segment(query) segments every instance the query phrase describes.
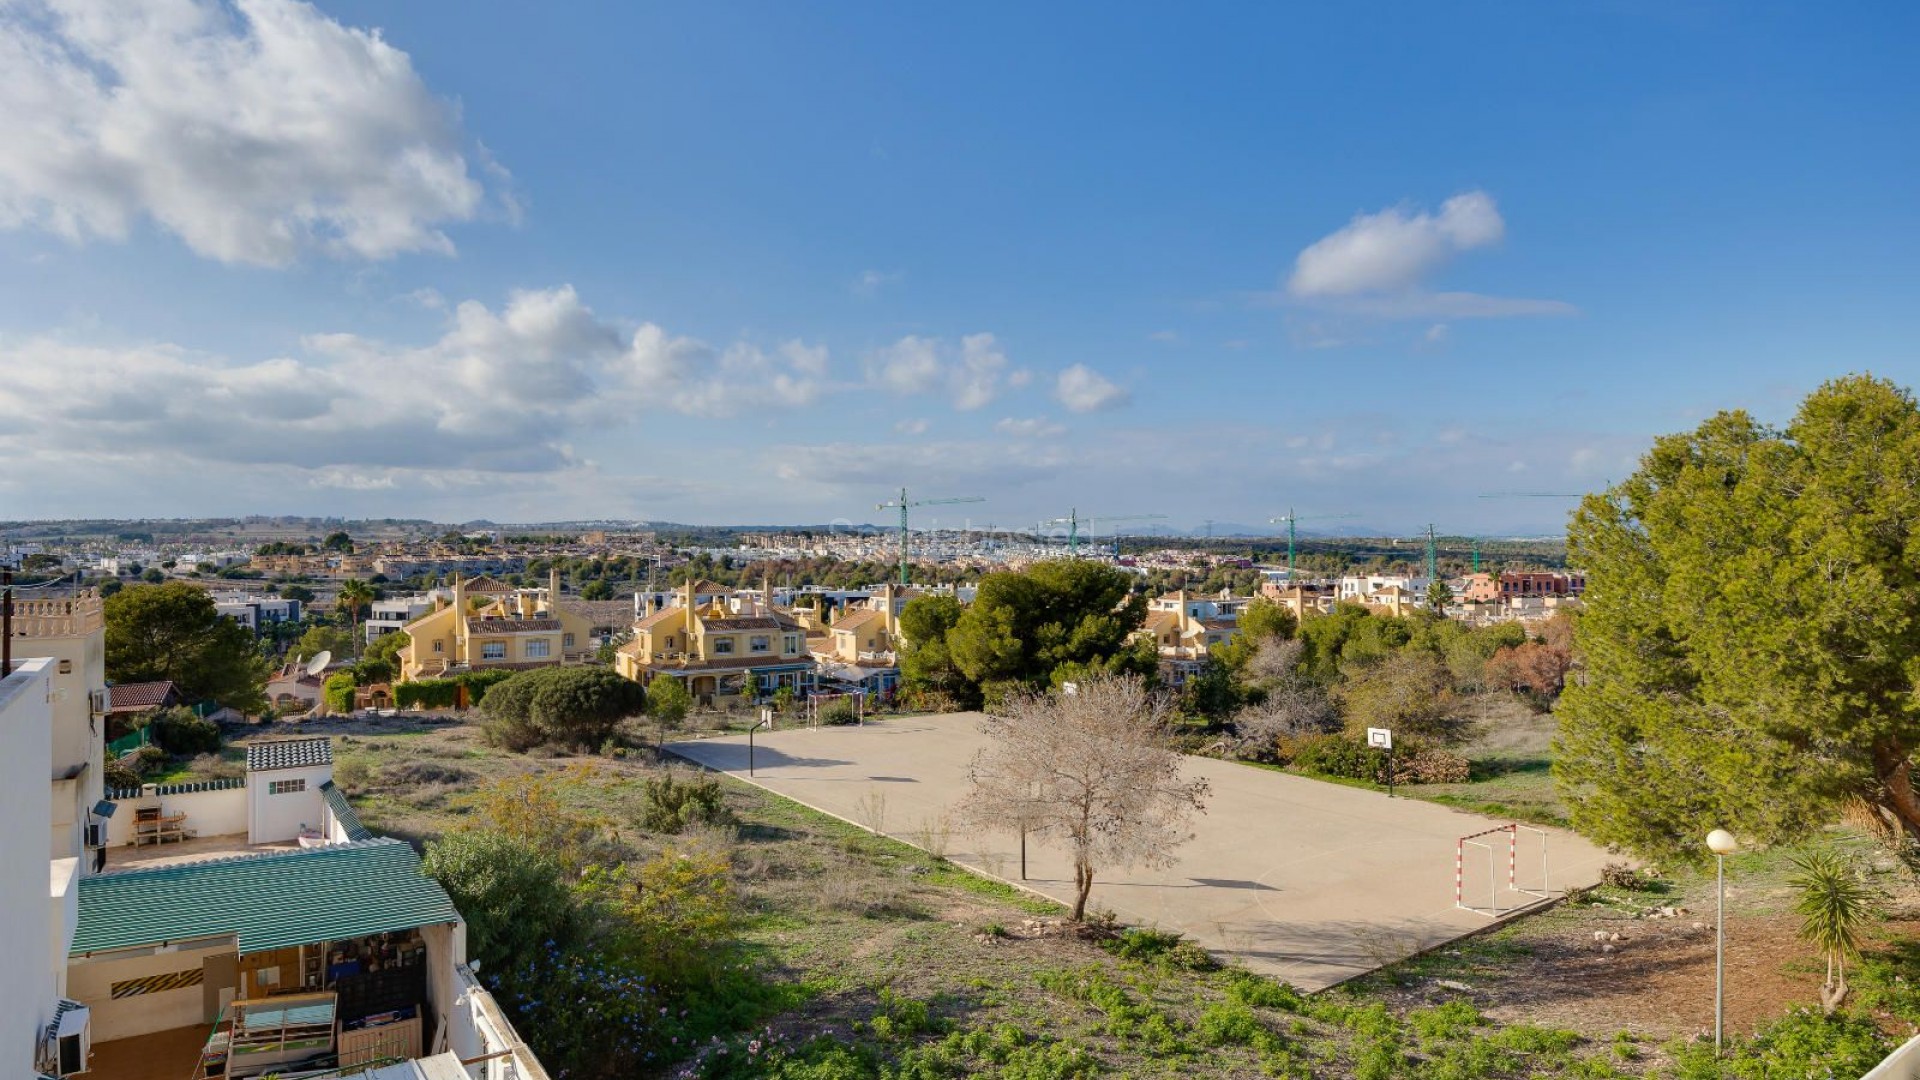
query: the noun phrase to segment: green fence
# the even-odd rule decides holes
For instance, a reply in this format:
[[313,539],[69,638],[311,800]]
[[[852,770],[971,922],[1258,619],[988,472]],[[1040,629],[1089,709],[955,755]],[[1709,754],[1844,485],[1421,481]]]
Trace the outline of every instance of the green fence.
[[119,739],[114,740],[107,744],[107,750],[117,757],[123,756],[144,746],[151,745],[152,742],[148,727],[142,727]]

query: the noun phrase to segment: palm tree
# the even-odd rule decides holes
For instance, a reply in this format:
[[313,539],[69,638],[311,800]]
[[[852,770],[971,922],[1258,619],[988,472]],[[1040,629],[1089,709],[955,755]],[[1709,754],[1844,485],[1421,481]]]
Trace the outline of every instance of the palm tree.
[[1823,952],[1829,969],[1820,995],[1825,1013],[1832,1014],[1844,1000],[1849,990],[1845,978],[1845,962],[1858,957],[1864,928],[1883,913],[1883,894],[1859,874],[1850,860],[1835,850],[1818,850],[1795,856],[1791,861],[1797,872],[1787,882],[1800,892],[1794,908],[1803,920],[1799,935],[1802,940]]
[[357,620],[360,613],[372,603],[375,595],[373,587],[366,582],[356,578],[346,580],[342,585],[336,601],[336,607],[348,613],[353,629],[354,645],[357,651],[359,645],[359,636],[357,630]]

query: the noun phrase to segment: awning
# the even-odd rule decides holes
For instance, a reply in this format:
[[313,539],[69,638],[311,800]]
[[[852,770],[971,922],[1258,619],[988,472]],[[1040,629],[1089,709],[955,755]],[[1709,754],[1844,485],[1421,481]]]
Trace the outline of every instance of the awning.
[[444,890],[422,872],[420,860],[408,844],[389,837],[352,843],[115,872],[83,878],[78,885],[78,920],[70,956],[232,935],[241,954],[454,922],[460,916]]

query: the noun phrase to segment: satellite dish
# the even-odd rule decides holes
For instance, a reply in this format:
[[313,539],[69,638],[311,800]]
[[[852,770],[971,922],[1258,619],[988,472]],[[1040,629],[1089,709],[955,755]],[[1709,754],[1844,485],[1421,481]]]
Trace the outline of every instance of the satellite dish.
[[327,650],[322,650],[309,661],[306,667],[306,673],[310,675],[319,675],[323,673],[332,660],[331,652]]

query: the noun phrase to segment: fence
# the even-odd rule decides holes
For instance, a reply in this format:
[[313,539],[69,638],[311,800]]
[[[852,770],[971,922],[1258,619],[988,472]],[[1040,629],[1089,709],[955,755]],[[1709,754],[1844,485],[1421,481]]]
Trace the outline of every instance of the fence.
[[116,757],[120,757],[152,743],[149,727],[142,727],[108,743],[106,749]]

